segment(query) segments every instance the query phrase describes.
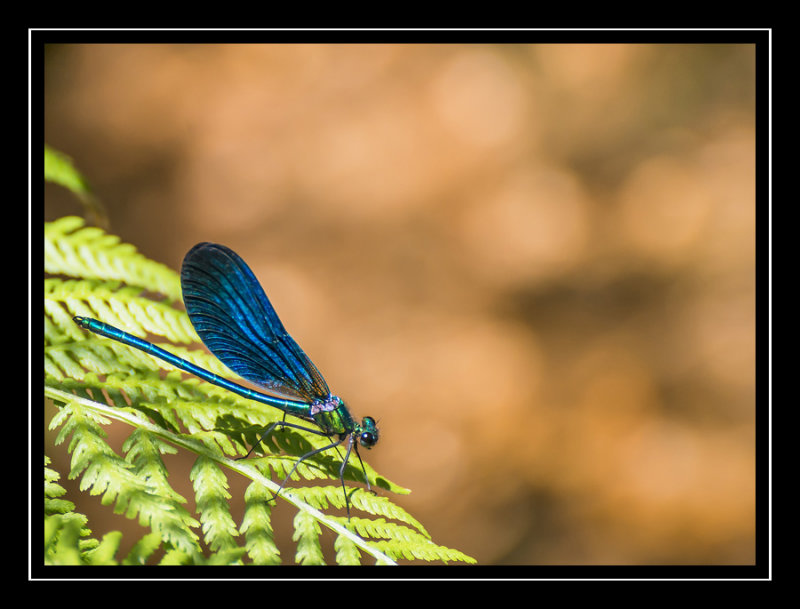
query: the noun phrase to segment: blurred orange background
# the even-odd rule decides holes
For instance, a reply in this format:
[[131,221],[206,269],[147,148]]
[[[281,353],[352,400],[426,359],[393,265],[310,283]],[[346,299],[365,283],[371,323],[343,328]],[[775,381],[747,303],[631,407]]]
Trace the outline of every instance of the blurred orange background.
[[[49,46],[45,54],[45,142],[71,156],[109,212],[110,230],[148,256],[177,270],[192,244],[212,240],[233,247],[252,267],[286,326],[356,415],[379,418],[381,442],[365,456],[380,473],[414,492],[392,498],[421,521],[437,543],[464,551],[484,564],[754,564],[755,555],[755,45],[519,44],[93,44]],[[144,530],[86,497],[94,536],[131,524],[131,545]],[[55,185],[45,189],[45,220],[82,212],[75,198]],[[50,433],[46,448],[76,502],[76,485],[65,480],[69,461],[65,444],[53,450]],[[185,497],[192,497],[187,465],[177,456],[170,480]],[[232,493],[239,501],[247,482],[230,474]]]

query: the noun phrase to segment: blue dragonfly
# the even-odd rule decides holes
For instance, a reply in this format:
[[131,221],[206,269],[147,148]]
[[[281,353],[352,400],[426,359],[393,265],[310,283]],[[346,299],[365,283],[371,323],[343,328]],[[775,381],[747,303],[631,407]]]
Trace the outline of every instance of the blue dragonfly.
[[[306,453],[300,457],[273,497],[277,497],[300,463],[313,456],[338,447],[345,441],[347,448],[339,472],[349,519],[350,505],[344,482],[344,471],[353,450],[359,459],[368,490],[372,492],[366,471],[358,451],[358,445],[370,449],[378,442],[379,436],[376,420],[368,416],[359,423],[351,414],[343,400],[332,393],[318,369],[285,329],[256,277],[239,255],[223,245],[205,242],[194,246],[185,256],[181,272],[181,281],[184,303],[191,322],[206,347],[224,364],[242,378],[277,395],[271,395],[240,385],[193,364],[146,341],[96,319],[77,316],[72,319],[82,328],[141,350],[200,378],[239,395],[279,409],[284,413],[283,420],[270,424],[244,458],[248,457],[276,427],[290,427],[330,438],[331,443]],[[286,421],[286,415],[291,415],[307,424],[303,425]]]

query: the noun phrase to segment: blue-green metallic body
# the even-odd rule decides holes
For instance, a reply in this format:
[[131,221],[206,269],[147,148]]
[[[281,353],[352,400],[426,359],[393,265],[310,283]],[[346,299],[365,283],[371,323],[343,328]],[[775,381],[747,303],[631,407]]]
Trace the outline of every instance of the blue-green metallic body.
[[74,321],[82,328],[133,347],[167,362],[180,369],[241,396],[279,409],[288,414],[317,425],[326,436],[338,435],[343,438],[352,433],[359,435],[362,431],[362,426],[355,421],[342,400],[338,396],[330,395],[327,400],[310,403],[273,396],[245,387],[204,369],[149,342],[96,319],[84,317],[75,317]]

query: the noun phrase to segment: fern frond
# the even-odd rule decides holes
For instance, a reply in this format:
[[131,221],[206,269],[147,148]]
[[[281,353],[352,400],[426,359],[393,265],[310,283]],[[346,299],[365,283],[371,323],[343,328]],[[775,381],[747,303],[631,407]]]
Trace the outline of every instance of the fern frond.
[[203,560],[202,564],[211,565],[238,565],[242,564],[242,558],[246,552],[245,548],[237,547],[221,550],[212,554]]
[[[349,493],[351,507],[376,515],[394,519],[409,524],[417,529],[419,533],[429,538],[429,534],[421,524],[403,509],[391,502],[388,498],[359,489],[355,489]],[[340,486],[319,486],[305,487],[293,489],[293,493],[301,498],[310,505],[322,510],[326,509],[331,505],[338,508],[343,508],[345,503]]]
[[179,301],[181,292],[178,274],[162,264],[151,261],[138,253],[132,245],[120,243],[119,238],[94,227],[83,227],[83,220],[77,217],[65,217],[50,223],[45,223],[45,273],[95,279],[115,279],[140,288],[163,294],[173,301]]
[[[106,534],[101,541],[91,538],[91,532],[86,526],[88,520],[85,515],[73,512],[75,506],[71,501],[56,499],[66,493],[65,489],[58,484],[59,474],[46,466],[51,462],[45,455],[45,532],[44,536],[45,548],[44,552],[45,564],[78,565],[114,565],[119,563],[114,557],[123,536],[116,530]],[[134,547],[122,564],[143,564],[146,559],[161,543],[160,535],[152,533],[142,538]]]
[[[66,493],[65,489],[56,482],[61,477],[57,472],[47,467],[50,462],[49,458],[45,456],[44,481],[45,507],[45,515],[64,514],[72,511],[75,507],[74,503],[67,500],[57,499]],[[90,533],[87,528],[86,535]]]
[[272,495],[265,487],[257,482],[253,482],[248,487],[245,493],[246,508],[240,531],[246,538],[246,549],[254,564],[261,565],[276,565],[281,563],[279,549],[275,543],[271,521],[271,503]]
[[186,499],[172,489],[167,480],[167,469],[161,457],[162,454],[176,454],[178,450],[145,429],[135,429],[125,441],[122,448],[126,453],[125,459],[137,476],[145,480],[150,488],[158,495],[177,503],[186,503]]
[[86,408],[77,400],[69,400],[62,408],[58,418],[53,420],[58,424],[63,422],[55,443],[61,444],[67,437],[71,436],[69,449],[72,454],[70,479],[81,477],[80,490],[87,490],[94,495],[103,495],[102,502],[106,505],[113,503],[115,513],[125,513],[128,518],[139,516],[139,523],[160,533],[164,541],[188,554],[200,553],[197,536],[190,529],[199,525],[174,498],[174,491],[165,496],[158,493],[158,485],[153,484],[134,470],[134,465],[119,457],[105,441],[105,434],[99,426],[110,423],[108,419]]
[[80,543],[80,537],[83,525],[78,520],[57,514],[45,517],[44,528],[45,547],[44,552],[45,564],[58,565],[78,565],[85,564],[82,558]]
[[[80,479],[80,489],[102,497],[102,502],[148,529],[121,564],[144,564],[163,546],[159,564],[241,564],[245,558],[256,564],[278,564],[282,559],[272,531],[273,494],[294,467],[299,456],[328,444],[331,440],[293,428],[277,431],[262,441],[259,455],[242,462],[229,458],[246,455],[268,425],[285,417],[282,412],[187,375],[160,360],[122,344],[81,331],[71,318],[76,315],[96,317],[144,338],[193,363],[227,378],[238,378],[206,350],[175,345],[199,343],[186,313],[172,304],[181,296],[177,273],[144,258],[131,247],[97,229],[85,228],[78,218],[65,218],[45,226],[46,271],[74,278],[52,277],[45,280],[45,394],[60,406],[50,425],[58,430],[57,445],[69,439],[70,479]],[[340,564],[359,564],[365,555],[382,564],[394,564],[395,558],[472,561],[469,557],[432,543],[423,525],[383,494],[375,495],[355,486],[347,489],[351,509],[372,517],[344,518],[323,513],[330,508],[342,511],[346,504],[338,481],[341,455],[329,450],[299,463],[291,478],[299,480],[332,480],[335,484],[308,486],[285,485],[277,498],[297,510],[294,520],[295,561],[300,564],[325,564],[320,542],[322,526],[335,532],[336,561]],[[77,542],[87,522],[71,515],[74,505],[61,498],[56,472],[46,473],[48,552],[54,561],[94,564],[116,564],[120,538],[114,535]],[[190,475],[199,522],[185,507],[190,503],[170,486],[162,455],[186,450],[197,456]],[[244,496],[246,504],[243,520],[238,526],[232,515],[226,469],[253,480]],[[119,456],[108,444],[102,428],[114,420],[132,428]],[[373,489],[401,494],[409,492],[363,464]],[[364,482],[360,464],[351,459],[344,472],[345,481]]]
[[196,461],[190,473],[190,479],[194,484],[197,505],[206,542],[213,551],[221,550],[228,550],[237,547],[235,538],[239,533],[228,508],[228,501],[231,497],[225,475],[215,462],[200,455]]
[[103,227],[108,227],[108,219],[107,214],[101,202],[93,194],[87,181],[75,167],[72,161],[68,156],[45,145],[44,150],[44,177],[45,181],[57,184],[68,189],[76,196],[83,206],[86,214],[92,219],[93,223]]
[[89,188],[84,178],[75,168],[71,160],[68,156],[45,145],[44,150],[44,176],[45,180],[58,184],[67,188],[79,196],[83,196],[89,194]]
[[91,532],[87,525],[88,520],[85,515],[73,512],[75,505],[70,501],[58,498],[65,494],[66,490],[57,483],[61,475],[46,466],[51,462],[49,458],[45,456],[44,478],[45,482],[45,501],[44,505],[45,519],[44,551],[46,564],[85,564],[83,554],[98,546],[97,540],[90,538]]
[[161,536],[158,532],[153,532],[145,535],[132,547],[129,553],[122,562],[123,565],[144,565],[152,554],[160,547],[162,542]]
[[87,558],[88,563],[94,565],[115,565],[119,562],[113,558],[119,547],[123,534],[119,531],[113,531],[104,535],[98,546],[88,553]]
[[299,511],[295,517],[294,522],[294,530],[293,539],[297,544],[295,560],[298,564],[309,565],[324,565],[325,563],[320,541],[321,530],[318,522],[308,513],[304,511]]
[[197,560],[191,555],[183,552],[174,548],[170,548],[164,555],[158,564],[161,565],[172,566],[196,564]]
[[100,318],[113,325],[126,327],[130,333],[143,337],[148,333],[164,337],[169,341],[187,344],[197,343],[199,339],[185,313],[176,309],[167,303],[157,301],[142,295],[142,289],[135,286],[124,286],[117,281],[83,280],[63,280],[53,278],[45,280],[45,311],[63,339],[80,340],[84,334],[71,319],[76,315]]
[[336,552],[336,564],[343,566],[361,565],[361,558],[362,558],[357,546],[349,538],[338,535],[334,543],[334,548]]
[[420,537],[419,543],[409,543],[397,539],[374,542],[377,547],[396,560],[402,559],[415,560],[453,562],[463,562],[471,564],[478,562],[473,558],[457,550],[438,545],[429,540]]

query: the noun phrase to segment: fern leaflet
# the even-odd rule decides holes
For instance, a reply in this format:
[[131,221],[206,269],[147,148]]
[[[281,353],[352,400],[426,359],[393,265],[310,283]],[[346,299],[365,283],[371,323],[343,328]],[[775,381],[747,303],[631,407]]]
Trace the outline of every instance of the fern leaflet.
[[[185,313],[174,305],[181,299],[177,273],[148,259],[99,229],[85,227],[79,218],[64,218],[45,225],[45,264],[47,272],[60,276],[45,278],[45,393],[60,406],[50,425],[58,431],[56,444],[67,442],[71,454],[70,479],[80,478],[80,489],[102,497],[103,503],[148,529],[121,564],[201,564],[280,564],[282,554],[274,539],[272,524],[273,495],[286,475],[292,470],[298,456],[329,443],[328,439],[293,428],[273,434],[262,443],[263,455],[238,462],[269,424],[282,419],[282,413],[175,370],[169,364],[131,348],[81,331],[71,319],[76,315],[96,317],[125,329],[220,375],[237,378],[204,349],[191,347],[199,341]],[[339,483],[305,486],[290,481],[277,497],[294,508],[294,561],[300,564],[325,564],[324,532],[333,531],[334,560],[339,564],[359,564],[368,556],[380,564],[392,564],[399,559],[475,562],[468,555],[434,544],[423,526],[382,492],[408,493],[364,463],[369,481],[382,494],[374,495],[358,487],[347,489],[352,509],[365,514],[348,519],[323,512],[345,508]],[[108,534],[101,540],[84,540],[86,520],[72,514],[73,505],[60,497],[53,470],[46,470],[46,551],[52,563],[91,564],[118,564],[119,534]],[[186,510],[187,500],[171,487],[162,455],[184,450],[196,455],[191,474],[197,517]],[[341,460],[331,450],[301,463],[292,476],[298,481],[337,481]],[[230,509],[231,495],[225,473],[231,471],[252,480],[244,496],[245,507],[242,522],[237,524]],[[118,455],[106,441],[103,427],[113,421],[129,426],[132,430]],[[345,480],[362,481],[361,467],[349,462],[345,472]]]

